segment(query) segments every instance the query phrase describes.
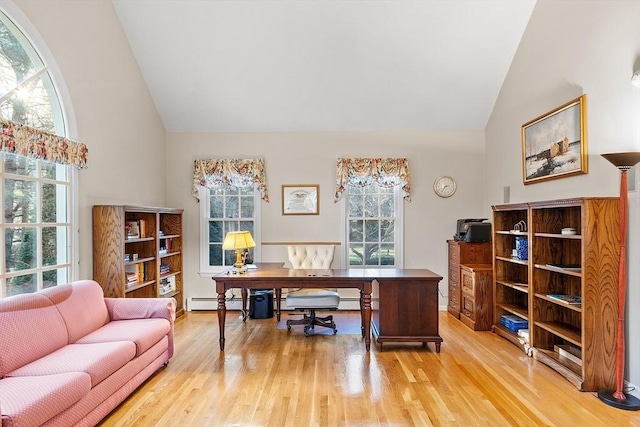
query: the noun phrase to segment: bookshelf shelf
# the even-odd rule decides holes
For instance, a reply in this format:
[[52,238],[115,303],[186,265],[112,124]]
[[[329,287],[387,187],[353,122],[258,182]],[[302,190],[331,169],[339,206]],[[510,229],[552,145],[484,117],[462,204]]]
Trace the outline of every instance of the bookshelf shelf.
[[[554,369],[582,391],[591,391],[615,388],[615,331],[611,326],[617,321],[617,275],[620,244],[618,198],[595,198],[577,198],[493,206],[494,298],[495,303],[493,332],[518,344],[517,336],[500,324],[500,317],[505,314],[514,314],[528,320],[530,352],[526,352]],[[528,259],[521,263],[510,258],[515,246],[515,235],[510,231],[519,220],[527,223]],[[581,353],[581,365],[559,354],[555,349],[569,346],[579,349]],[[569,304],[558,299],[560,295],[580,296],[580,304]],[[577,234],[562,234],[561,230],[568,227],[576,229]],[[529,286],[517,287],[514,283],[527,283]]]
[[[122,205],[94,205],[93,210],[93,277],[103,288],[105,296],[118,298],[175,297],[177,304],[176,316],[184,315],[182,264],[182,209],[146,207]],[[171,276],[174,289],[162,294],[161,280]],[[166,248],[169,241],[172,248],[166,253],[161,255],[161,248]],[[160,274],[164,269],[167,264],[170,274]]]

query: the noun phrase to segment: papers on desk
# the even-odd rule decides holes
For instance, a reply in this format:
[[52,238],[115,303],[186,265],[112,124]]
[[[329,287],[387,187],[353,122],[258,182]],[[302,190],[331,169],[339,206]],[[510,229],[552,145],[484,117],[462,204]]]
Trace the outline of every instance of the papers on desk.
[[254,264],[247,264],[244,266],[248,269],[257,269],[257,266]]

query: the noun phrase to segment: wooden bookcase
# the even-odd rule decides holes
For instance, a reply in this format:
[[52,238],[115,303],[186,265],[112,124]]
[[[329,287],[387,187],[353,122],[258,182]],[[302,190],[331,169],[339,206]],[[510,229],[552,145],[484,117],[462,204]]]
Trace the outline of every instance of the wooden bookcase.
[[[617,313],[617,283],[620,248],[618,198],[573,198],[493,207],[494,235],[494,291],[495,313],[493,331],[520,346],[530,355],[554,369],[582,391],[590,391],[615,388],[615,348]],[[503,314],[514,314],[528,321],[528,340],[503,326],[500,321]],[[511,259],[511,254],[518,236],[528,238],[528,260]],[[553,294],[581,296],[581,305],[571,305],[549,297]],[[529,229],[525,232],[513,232],[514,224],[522,220],[526,221]],[[576,229],[576,234],[562,234],[561,229],[570,227]],[[561,268],[553,265],[578,266],[569,268]],[[568,350],[573,357],[567,356]]]
[[[163,208],[116,205],[95,205],[93,209],[93,278],[102,286],[106,297],[174,297],[177,302],[176,316],[184,314],[183,278],[182,267],[182,209]],[[138,227],[138,232],[132,234],[130,224]],[[135,278],[128,279],[133,274]]]

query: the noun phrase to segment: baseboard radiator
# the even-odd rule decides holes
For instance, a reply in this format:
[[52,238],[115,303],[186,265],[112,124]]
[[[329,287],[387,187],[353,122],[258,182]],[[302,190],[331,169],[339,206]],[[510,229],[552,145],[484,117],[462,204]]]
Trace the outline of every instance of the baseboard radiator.
[[[206,311],[216,310],[218,303],[216,297],[187,297],[186,304],[186,311],[197,311],[199,310]],[[341,298],[338,310],[359,310],[360,308],[359,298]],[[227,298],[226,305],[227,310],[242,310],[242,301],[240,297],[230,297],[232,298]],[[282,310],[288,310],[285,306],[284,297],[282,299]],[[377,304],[377,299],[372,299],[372,304]],[[247,301],[247,310],[249,304]],[[275,300],[274,302],[274,308],[275,306]]]

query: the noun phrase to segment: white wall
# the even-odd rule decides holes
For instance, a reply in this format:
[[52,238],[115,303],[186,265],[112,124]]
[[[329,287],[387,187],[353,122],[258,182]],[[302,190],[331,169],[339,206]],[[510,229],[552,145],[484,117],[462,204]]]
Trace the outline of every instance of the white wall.
[[89,150],[88,169],[79,172],[80,278],[92,278],[91,206],[95,204],[109,204],[122,203],[159,206],[165,205],[165,132],[111,2],[107,1],[19,1],[14,2],[45,41],[59,68],[64,79],[63,83],[71,100],[64,107],[73,111],[76,121],[69,128],[78,132],[70,137],[87,144]]
[[[212,279],[198,277],[199,211],[197,202],[191,195],[193,176],[193,160],[200,158],[265,158],[270,203],[262,203],[262,241],[267,242],[308,241],[341,241],[342,202],[334,203],[336,160],[341,157],[405,157],[409,159],[412,187],[412,203],[405,203],[405,268],[427,268],[443,276],[440,289],[442,295],[447,296],[447,240],[453,237],[457,217],[476,217],[484,211],[482,197],[484,136],[482,131],[471,132],[372,132],[173,134],[168,134],[167,157],[170,161],[167,192],[169,204],[185,208],[185,292],[188,297],[215,297]],[[318,216],[282,216],[281,184],[320,184],[320,207]],[[445,174],[454,177],[459,185],[455,195],[448,199],[441,199],[434,194],[432,187],[435,178]],[[285,253],[275,251],[270,247],[263,247],[263,261],[285,261]],[[445,307],[446,299],[441,296],[440,304]]]
[[[630,86],[630,79],[634,68],[640,68],[640,2],[636,0],[624,1],[573,1],[538,1],[498,99],[486,130],[485,183],[485,208],[502,203],[504,186],[510,187],[511,202],[552,199],[579,196],[618,196],[620,172],[599,155],[606,152],[640,151],[640,89]],[[522,182],[521,125],[583,94],[587,94],[587,129],[589,172],[585,175],[554,180],[524,186]],[[640,275],[639,192],[630,192],[629,281],[627,320],[627,357],[628,379],[635,384],[640,384]]]

